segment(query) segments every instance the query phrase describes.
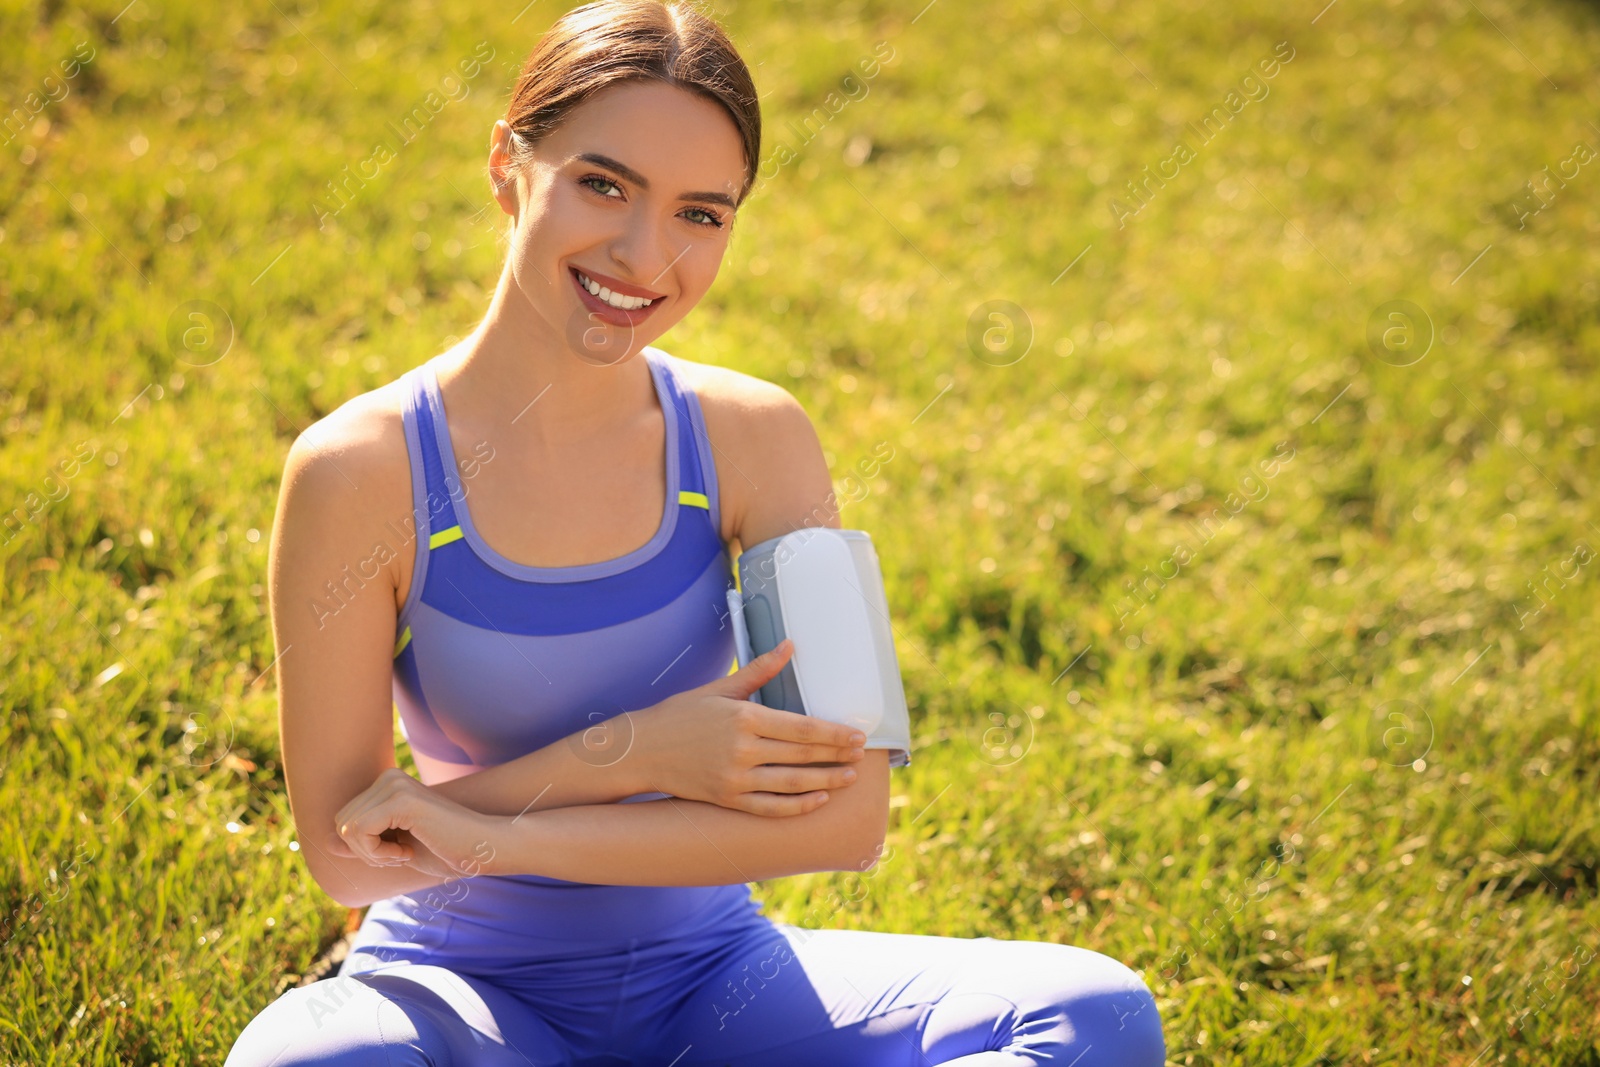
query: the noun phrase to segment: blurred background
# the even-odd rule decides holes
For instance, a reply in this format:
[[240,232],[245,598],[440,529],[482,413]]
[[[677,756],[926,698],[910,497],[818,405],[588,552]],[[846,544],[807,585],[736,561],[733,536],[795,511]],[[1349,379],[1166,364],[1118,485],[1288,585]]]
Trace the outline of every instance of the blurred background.
[[[867,875],[810,875],[757,885],[772,915],[807,925],[1054,940],[1097,948],[1140,969],[1159,997],[1173,1064],[1600,1064],[1597,778],[1596,415],[1600,408],[1600,7],[1574,2],[1015,3],[722,0],[713,9],[754,70],[767,123],[760,178],[712,293],[657,346],[782,383],[807,407],[823,439],[848,526],[871,531],[883,562],[914,725],[913,765],[897,773],[887,856]],[[487,195],[486,144],[526,53],[567,4],[115,1],[106,4],[6,3],[0,17],[0,843],[0,1061],[26,1063],[217,1063],[245,1024],[338,940],[353,917],[318,890],[298,854],[278,754],[264,568],[280,470],[294,436],[348,398],[393,379],[474,329],[502,268],[502,215]]]

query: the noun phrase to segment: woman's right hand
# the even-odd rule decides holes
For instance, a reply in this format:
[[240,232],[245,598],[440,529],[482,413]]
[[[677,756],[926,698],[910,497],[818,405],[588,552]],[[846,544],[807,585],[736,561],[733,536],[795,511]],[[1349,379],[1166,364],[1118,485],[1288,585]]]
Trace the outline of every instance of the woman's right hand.
[[847,787],[857,776],[851,764],[863,757],[865,736],[855,728],[751,702],[748,697],[783,669],[793,653],[792,640],[788,639],[732,674],[675,695],[632,716],[632,751],[625,758],[641,758],[644,763],[643,777],[649,790],[760,815],[781,816],[808,813],[827,801],[827,790]]

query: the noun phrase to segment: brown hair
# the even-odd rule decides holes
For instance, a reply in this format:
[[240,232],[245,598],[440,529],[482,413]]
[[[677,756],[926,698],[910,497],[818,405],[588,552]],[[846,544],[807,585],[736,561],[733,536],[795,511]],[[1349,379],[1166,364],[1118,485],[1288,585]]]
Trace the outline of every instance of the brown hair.
[[741,205],[754,183],[760,156],[761,122],[759,103],[750,72],[725,32],[707,16],[682,3],[662,3],[657,0],[597,0],[569,11],[552,24],[528,58],[514,88],[506,119],[522,144],[513,143],[513,161],[525,162],[527,149],[552,132],[570,111],[600,90],[627,80],[657,80],[700,94],[722,105],[734,122],[742,139],[746,166],[744,186],[735,199]]

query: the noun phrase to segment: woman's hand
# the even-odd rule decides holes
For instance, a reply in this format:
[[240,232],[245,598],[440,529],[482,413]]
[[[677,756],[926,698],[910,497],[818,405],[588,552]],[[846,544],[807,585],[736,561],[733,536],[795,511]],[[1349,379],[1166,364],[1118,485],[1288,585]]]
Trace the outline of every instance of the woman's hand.
[[781,816],[808,813],[827,801],[826,790],[847,787],[857,775],[850,765],[863,757],[865,736],[851,727],[753,703],[747,698],[781,670],[793,653],[793,642],[788,639],[732,674],[671,697],[644,711],[631,713],[631,752],[625,757],[645,760],[644,779],[651,790],[760,815]]
[[399,768],[389,768],[369,787],[343,807],[335,816],[336,831],[354,856],[376,866],[407,866],[441,878],[469,877],[484,873],[496,854],[493,839],[504,820],[477,812],[435,793]]

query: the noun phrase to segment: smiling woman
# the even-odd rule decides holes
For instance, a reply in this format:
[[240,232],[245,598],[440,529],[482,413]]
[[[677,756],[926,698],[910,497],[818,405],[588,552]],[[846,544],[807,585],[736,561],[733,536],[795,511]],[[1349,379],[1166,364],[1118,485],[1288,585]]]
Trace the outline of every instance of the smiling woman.
[[[583,148],[599,129],[614,134],[617,155],[648,156],[646,141],[626,132],[673,115],[680,127],[708,134],[680,147],[683,162],[698,161],[693,170],[708,174],[738,173],[739,149],[730,142],[718,105],[659,82],[635,81],[609,88],[581,108],[589,123],[564,126],[533,145],[506,123],[497,125],[490,158],[502,207],[515,218],[522,203],[536,199],[544,210],[532,224],[515,227],[511,255],[519,271],[532,270],[535,299],[551,298],[547,321],[560,321],[564,306],[575,295],[579,307],[567,312],[567,343],[590,362],[607,364],[628,359],[646,342],[638,329],[648,321],[650,338],[659,335],[690,310],[710,287],[726,249],[739,193],[732,180],[721,178],[722,190],[687,190],[671,195],[622,158]],[[647,284],[629,281],[599,269],[600,258],[570,247],[573,241],[588,242],[594,230],[624,227],[624,243],[609,250],[613,259],[623,258]],[[658,146],[663,158],[671,159],[674,149],[665,143]],[[662,217],[647,226],[637,221],[651,213]],[[603,325],[622,327],[625,334],[595,328]],[[528,181],[526,188],[511,188],[519,178]],[[547,282],[548,293],[538,293],[539,282]]]
[[[867,736],[839,723],[764,707],[748,698],[790,661],[789,641],[738,670],[725,610],[738,552],[805,526],[838,527],[838,507],[817,433],[802,407],[781,387],[651,347],[713,284],[760,157],[760,114],[748,70],[721,29],[688,6],[619,0],[582,6],[559,19],[536,47],[489,142],[486,176],[509,225],[505,265],[484,319],[468,338],[380,389],[352,399],[302,434],[288,454],[269,560],[284,769],[299,840],[312,877],[338,902],[368,909],[331,997],[309,986],[268,1003],[235,1043],[228,1064],[507,1063],[764,1064],[865,1063],[1159,1065],[1164,1053],[1159,1015],[1144,983],[1120,962],[1084,949],[1053,943],[802,928],[767,918],[747,883],[804,872],[871,869],[883,851],[892,750],[909,748],[909,737]],[[327,580],[358,560],[364,582],[329,613]],[[421,780],[394,767],[394,708]],[[493,450],[467,490],[462,459],[477,442]],[[402,552],[372,551],[410,518],[414,535]]]

